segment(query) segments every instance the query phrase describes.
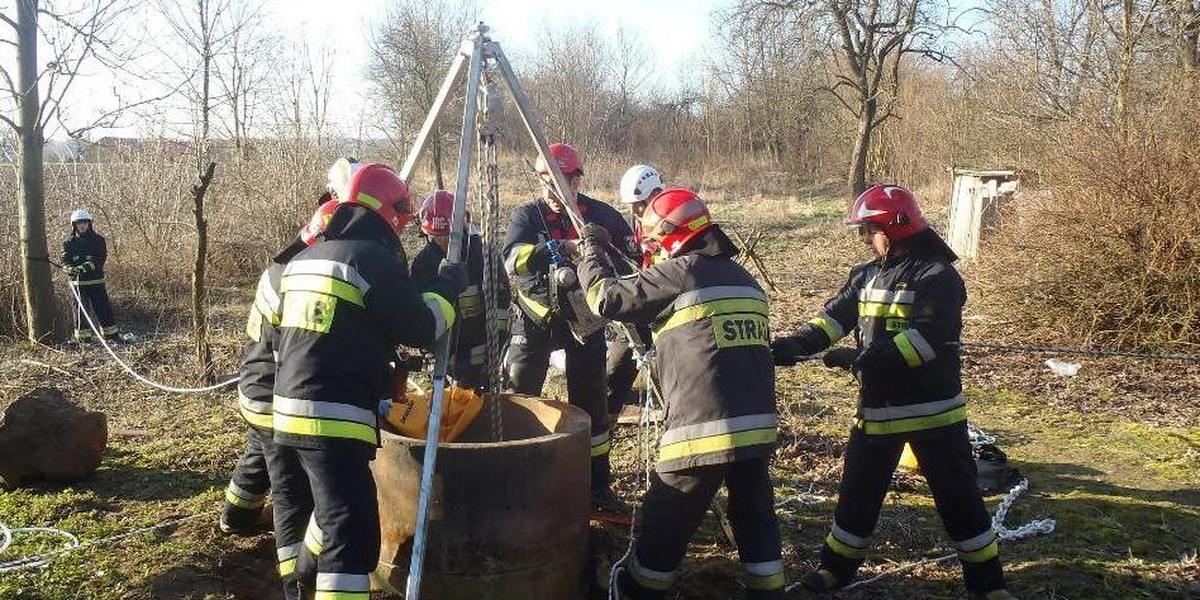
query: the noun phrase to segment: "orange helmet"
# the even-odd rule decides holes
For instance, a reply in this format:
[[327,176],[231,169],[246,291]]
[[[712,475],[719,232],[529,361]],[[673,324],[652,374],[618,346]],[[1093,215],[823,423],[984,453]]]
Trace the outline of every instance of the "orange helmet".
[[878,226],[889,240],[896,241],[905,239],[927,228],[928,224],[911,192],[902,187],[889,184],[871,186],[853,202],[846,220],[847,225],[857,227],[868,225]]
[[307,246],[311,246],[315,244],[319,235],[323,233],[333,214],[339,206],[337,200],[331,199],[321,204],[316,210],[308,222],[300,231],[300,238]]
[[[555,143],[548,146],[549,153],[558,165],[564,177],[583,174],[583,162],[574,148],[567,143]],[[546,162],[539,156],[535,164],[535,170],[540,175],[549,175],[550,171]]]
[[377,163],[367,163],[360,166],[352,175],[346,186],[345,198],[339,193],[336,201],[341,204],[357,204],[369,208],[386,221],[398,238],[413,218],[409,187],[390,167]]
[[668,189],[653,198],[641,216],[641,224],[644,235],[643,247],[648,247],[650,243],[656,243],[670,256],[674,256],[683,245],[713,225],[708,208],[693,191],[682,189]]
[[[451,222],[454,205],[454,197],[452,193],[445,190],[437,190],[425,198],[419,212],[420,225],[423,232],[431,236],[442,236],[449,235],[451,228]],[[468,209],[464,214],[465,218],[469,221],[470,213]]]

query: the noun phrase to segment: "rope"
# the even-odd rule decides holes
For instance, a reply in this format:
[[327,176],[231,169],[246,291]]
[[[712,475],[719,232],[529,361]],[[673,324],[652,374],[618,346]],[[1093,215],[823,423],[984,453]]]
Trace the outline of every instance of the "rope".
[[207,386],[201,387],[175,387],[162,384],[149,379],[136,372],[115,353],[94,321],[89,313],[84,307],[83,301],[76,286],[67,284],[77,304],[78,310],[103,347],[124,371],[138,381],[151,387],[170,393],[201,393],[215,390],[240,381],[240,376]]
[[[634,356],[643,377],[643,386],[640,396],[640,414],[638,432],[638,453],[637,462],[643,464],[638,474],[641,479],[641,486],[643,490],[643,496],[648,489],[653,468],[650,444],[660,436],[659,426],[653,419],[654,404],[662,405],[661,398],[657,398],[657,389],[652,382],[653,349],[649,349],[645,354]],[[625,553],[612,566],[609,579],[608,600],[621,600],[618,585],[619,574],[633,555],[635,548],[638,507],[635,503],[630,512],[629,540]]]
[[961,347],[974,347],[1005,351],[1051,353],[1104,357],[1120,357],[1151,360],[1172,360],[1196,362],[1200,362],[1200,354],[1172,354],[1108,350],[1092,350],[1066,347],[1008,344],[979,341],[963,341],[955,343],[951,341],[950,345],[957,345]]
[[62,530],[51,528],[11,528],[0,522],[0,553],[4,552],[10,545],[15,534],[22,533],[50,533],[68,538],[68,546],[57,550],[45,552],[11,561],[0,563],[0,573],[15,571],[45,566],[52,559],[79,550],[104,545],[152,531],[169,527],[200,518],[219,513],[221,509],[214,509],[187,516],[167,520],[154,525],[139,528],[110,536],[81,543],[74,535]]

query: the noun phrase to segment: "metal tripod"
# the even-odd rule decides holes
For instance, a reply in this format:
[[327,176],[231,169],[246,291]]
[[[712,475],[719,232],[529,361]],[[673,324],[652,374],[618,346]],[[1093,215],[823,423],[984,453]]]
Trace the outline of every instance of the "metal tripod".
[[[430,135],[442,113],[462,71],[467,70],[464,110],[461,132],[456,184],[447,255],[447,260],[454,263],[462,262],[463,230],[472,153],[477,138],[476,128],[482,73],[486,67],[494,69],[512,97],[522,121],[540,157],[550,167],[555,191],[563,199],[567,214],[577,231],[582,231],[584,223],[578,212],[574,192],[567,183],[556,161],[552,160],[541,124],[534,115],[528,98],[499,44],[488,37],[488,28],[481,22],[474,27],[463,40],[411,150],[400,172],[401,179],[408,181],[427,144]],[[450,335],[445,335],[437,342],[432,382],[433,387],[413,546],[405,599],[418,600],[426,548],[433,482],[449,352]]]

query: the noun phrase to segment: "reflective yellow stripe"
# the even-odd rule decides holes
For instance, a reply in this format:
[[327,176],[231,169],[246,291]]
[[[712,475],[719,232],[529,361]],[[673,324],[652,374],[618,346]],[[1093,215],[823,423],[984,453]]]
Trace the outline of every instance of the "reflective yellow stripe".
[[351,439],[358,440],[372,444],[378,444],[377,428],[360,423],[285,415],[277,412],[273,417],[272,423],[275,430],[282,433],[307,436]]
[[899,350],[909,368],[920,366],[923,362],[921,357],[905,334],[903,332],[893,337],[893,341]]
[[70,281],[70,285],[79,286],[87,286],[104,284],[105,280],[103,278],[99,279],[91,280]]
[[371,208],[374,210],[378,210],[382,208],[382,202],[371,195],[361,191],[358,191],[355,201]]
[[354,285],[329,276],[309,274],[286,274],[282,280],[281,289],[285,297],[290,292],[314,292],[336,297],[360,306],[365,306],[362,290]]
[[759,590],[772,590],[784,587],[786,581],[783,573],[777,573],[769,576],[757,576],[748,574],[744,574],[745,584],[748,589]]
[[865,421],[860,418],[856,419],[856,425],[866,433],[872,435],[882,435],[904,433],[940,427],[966,420],[966,406],[964,405],[944,413],[929,416],[879,422],[873,421]]
[[294,573],[297,561],[297,558],[290,558],[278,563],[278,570],[281,577],[286,577]]
[[841,325],[823,316],[819,316],[810,320],[809,323],[820,328],[828,336],[831,345],[843,337]]
[[257,306],[252,306],[248,315],[245,331],[247,335],[253,342],[257,343],[261,341],[261,332],[264,320],[260,312],[258,311]]
[[719,314],[752,313],[768,316],[768,304],[760,299],[726,299],[716,300],[695,305],[676,311],[665,321],[655,327],[654,334],[659,335],[675,327]]
[[321,591],[319,590],[315,592],[314,600],[369,600],[370,596],[370,591],[356,592],[328,591]]
[[629,572],[637,582],[641,586],[648,589],[662,591],[669,590],[675,575],[675,571],[665,572],[652,570],[642,566],[638,560],[635,552],[632,557],[629,567]]
[[605,285],[613,279],[610,278],[602,278],[592,284],[587,291],[586,298],[586,303],[593,313],[599,314],[599,301]]
[[602,443],[591,447],[590,453],[590,457],[594,458],[596,457],[603,456],[610,453],[611,449],[611,440],[606,440]]
[[970,552],[966,552],[960,551],[957,553],[960,560],[972,563],[980,563],[989,560],[998,556],[998,542],[993,540],[990,544],[978,550]]
[[319,556],[323,551],[323,534],[311,518],[305,532],[304,545],[309,552],[315,556]]
[[775,442],[777,438],[777,428],[765,428],[741,431],[682,441],[661,446],[659,454],[659,460],[664,461],[742,447]]
[[439,338],[453,327],[455,320],[455,314],[453,306],[439,294],[432,292],[424,292],[422,297],[426,305],[435,318],[435,339]]
[[249,424],[256,427],[264,429],[271,429],[273,426],[273,415],[257,413],[250,410],[244,406],[239,406],[239,411],[242,418]]
[[861,559],[865,557],[866,553],[865,549],[856,548],[848,545],[835,538],[831,532],[825,539],[826,545],[835,553],[848,558],[855,559]]
[[873,302],[859,302],[859,317],[889,318],[908,318],[910,315],[911,305],[899,304],[889,304]]
[[507,264],[510,275],[528,275],[532,273],[529,265],[529,261],[536,251],[537,246],[533,244],[516,244],[510,251],[510,259]]
[[517,292],[518,300],[534,313],[534,314],[538,319],[543,320],[549,315],[551,308],[538,302],[525,294],[522,290],[518,289]]
[[265,499],[256,501],[249,501],[237,496],[231,489],[226,489],[225,494],[225,499],[228,503],[241,508],[249,510],[253,510],[261,508],[265,505]]

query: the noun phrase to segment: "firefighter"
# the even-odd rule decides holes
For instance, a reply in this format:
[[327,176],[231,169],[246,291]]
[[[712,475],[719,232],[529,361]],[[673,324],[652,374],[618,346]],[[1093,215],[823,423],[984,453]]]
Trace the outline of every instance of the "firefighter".
[[119,332],[105,283],[104,268],[107,257],[106,239],[94,230],[94,221],[90,212],[84,209],[75,209],[70,216],[71,233],[64,241],[61,259],[63,270],[69,275],[69,284],[78,292],[81,301],[74,302],[75,328],[74,337],[77,342],[91,341],[93,334],[84,313],[88,308],[98,322],[96,324],[105,338],[111,341],[119,341]]
[[[505,360],[508,385],[518,393],[540,395],[546,377],[551,351],[560,348],[565,349],[567,390],[569,402],[586,410],[591,418],[591,485],[594,504],[601,508],[612,508],[615,503],[610,490],[608,414],[605,407],[606,385],[605,359],[606,349],[603,322],[587,311],[570,256],[579,237],[565,211],[564,200],[557,197],[548,165],[539,157],[535,168],[543,186],[543,197],[522,205],[513,212],[504,245],[505,269],[512,281],[514,303],[512,333]],[[564,143],[556,143],[549,146],[550,157],[556,161],[570,188],[580,215],[585,222],[598,224],[609,231],[620,250],[610,244],[609,253],[631,259],[638,255],[632,231],[613,207],[578,192],[583,176],[583,164],[574,148]]]
[[[481,390],[486,388],[488,381],[486,370],[487,355],[486,314],[486,302],[483,293],[484,268],[483,243],[481,236],[464,227],[464,241],[462,261],[467,265],[468,285],[458,300],[456,309],[459,318],[452,333],[452,359],[449,371],[457,385]],[[439,266],[446,256],[449,244],[450,225],[454,199],[453,193],[443,190],[437,190],[425,199],[419,211],[420,228],[428,242],[412,261],[411,270],[412,281],[419,288],[436,279]],[[507,289],[500,289],[498,295],[504,306],[508,303]],[[469,222],[469,211],[466,216]]]
[[853,203],[847,218],[876,258],[852,269],[848,282],[797,335],[777,339],[772,345],[776,365],[794,365],[800,358],[820,353],[854,330],[858,349],[850,366],[861,382],[857,413],[848,443],[833,525],[821,551],[821,568],[803,578],[803,586],[814,591],[837,590],[851,582],[863,561],[890,482],[905,443],[910,443],[932,492],[941,519],[958,552],[967,588],[974,597],[989,600],[1012,599],[1005,586],[995,533],[976,483],[976,468],[968,435],[958,347],[966,292],[964,283],[952,264],[958,257],[928,225],[912,193],[896,185],[876,185],[863,192]]
[[720,485],[729,491],[729,515],[742,563],[747,599],[785,597],[780,533],[774,510],[773,489],[768,469],[778,434],[774,392],[774,369],[770,352],[767,297],[751,275],[733,259],[738,249],[712,220],[704,203],[692,191],[668,188],[648,203],[641,220],[646,240],[656,243],[665,259],[631,277],[619,277],[603,251],[605,232],[591,225],[585,230],[580,275],[591,309],[610,319],[653,326],[667,416],[656,467],[643,502],[642,528],[631,557],[617,578],[621,596],[635,600],[664,598],[691,539]]
[[277,522],[277,554],[288,600],[302,596],[346,600],[368,600],[371,591],[368,576],[377,566],[380,539],[375,485],[368,464],[380,443],[375,404],[391,392],[391,370],[397,344],[428,349],[454,325],[453,302],[465,286],[460,265],[443,265],[440,276],[423,295],[410,282],[400,256],[400,236],[412,217],[407,185],[387,165],[363,163],[355,170],[344,189],[335,191],[339,204],[325,229],[323,241],[301,252],[285,266],[280,282],[281,302],[278,369],[272,402],[274,441],[299,462],[311,493],[311,516],[304,513],[305,494],[272,481],[276,516],[288,519],[288,532],[304,529],[303,540],[283,536]]
[[[610,414],[618,414],[624,405],[634,403],[632,389],[637,373],[633,349],[628,336],[618,328],[610,328],[606,368],[607,376],[607,408]],[[635,165],[626,171],[620,180],[620,202],[628,206],[630,213],[626,219],[634,234],[635,243],[641,246],[642,238],[639,221],[647,203],[667,186],[659,170],[647,165]],[[638,327],[635,333],[643,344],[649,344],[651,337],[646,327]],[[641,263],[642,268],[648,267],[653,257],[653,251],[644,251]]]
[[[298,463],[291,457],[278,457],[273,439],[271,404],[276,371],[275,356],[280,318],[280,280],[286,263],[303,249],[316,243],[337,206],[327,191],[310,221],[301,229],[299,239],[274,258],[258,280],[245,331],[251,341],[244,350],[238,387],[239,413],[249,427],[246,449],[239,459],[225,493],[225,502],[218,526],[224,532],[239,535],[251,535],[257,533],[272,479],[285,479],[300,471]],[[276,475],[271,477],[271,463],[281,461],[275,468]]]

